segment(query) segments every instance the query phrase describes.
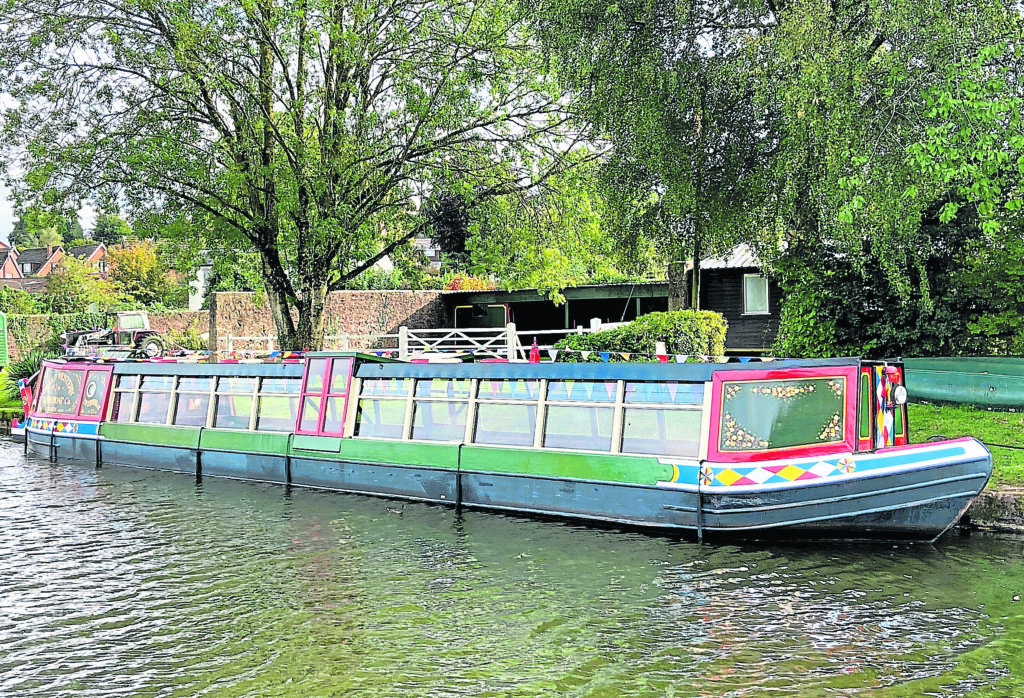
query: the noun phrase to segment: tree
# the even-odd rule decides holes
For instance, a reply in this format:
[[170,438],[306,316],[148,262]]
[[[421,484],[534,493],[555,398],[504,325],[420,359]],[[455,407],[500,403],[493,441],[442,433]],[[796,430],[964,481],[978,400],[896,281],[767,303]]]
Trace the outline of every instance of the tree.
[[921,263],[908,265],[902,272],[909,281],[908,289],[902,292],[884,279],[883,261],[874,254],[869,240],[863,239],[861,253],[856,259],[833,241],[803,239],[786,250],[778,264],[778,277],[784,293],[781,327],[774,350],[779,356],[809,357],[857,355],[880,359],[899,356],[928,356],[988,354],[995,345],[995,340],[971,328],[980,318],[992,317],[992,300],[977,292],[970,280],[977,275],[970,261],[980,235],[977,217],[965,210],[950,223],[940,220],[941,201],[927,212],[917,238],[920,247],[910,255]]
[[[721,0],[694,4],[684,0],[630,0],[610,5],[596,1],[543,0],[536,4],[535,25],[559,65],[564,83],[580,97],[590,118],[614,143],[619,171],[612,180],[623,189],[618,199],[650,226],[633,231],[696,241],[751,241],[768,264],[780,254],[782,241],[830,239],[860,260],[865,236],[887,275],[905,286],[923,211],[958,187],[969,201],[990,200],[997,174],[979,163],[999,161],[1000,142],[1012,144],[1019,125],[1006,105],[1016,89],[1000,92],[994,79],[991,47],[1021,41],[1021,14],[1013,0],[990,0],[953,4],[939,0],[855,0],[845,3],[804,0]],[[986,123],[985,137],[962,141],[972,122]],[[975,168],[959,168],[963,156],[973,148]],[[927,164],[921,153],[941,152],[937,167]],[[978,120],[981,112],[993,110],[1003,118]],[[952,113],[965,101],[972,107]]]
[[15,222],[9,237],[11,245],[20,249],[62,245],[64,238],[61,231],[71,231],[72,227],[68,221],[59,214],[36,208],[29,208]]
[[102,311],[125,301],[125,297],[109,283],[96,275],[95,270],[84,261],[73,257],[65,256],[57,265],[56,269],[46,276],[46,288],[41,301],[48,308],[50,313],[60,314],[85,312],[93,303]]
[[97,243],[102,243],[108,247],[123,243],[126,236],[132,233],[131,227],[117,214],[109,213],[103,213],[98,215],[91,233],[91,239]]
[[283,348],[315,348],[322,342],[324,298],[428,227],[416,209],[438,182],[452,176],[474,183],[470,203],[529,188],[560,170],[584,135],[575,128],[554,80],[546,77],[518,5],[500,0],[425,3],[420,0],[215,0],[198,4],[73,0],[56,10],[44,0],[8,0],[0,25],[0,74],[11,76],[5,87],[18,103],[5,110],[1,151],[26,174],[12,185],[17,197],[29,201],[44,191],[58,191],[68,198],[89,196],[125,201],[134,217],[160,209],[169,218],[202,212],[221,222],[219,248],[252,250],[258,254],[267,298]]
[[123,296],[145,305],[149,305],[161,302],[171,289],[173,285],[167,276],[167,270],[159,258],[153,240],[144,240],[126,245],[114,246],[108,250],[107,258],[111,265],[107,277],[114,289]]

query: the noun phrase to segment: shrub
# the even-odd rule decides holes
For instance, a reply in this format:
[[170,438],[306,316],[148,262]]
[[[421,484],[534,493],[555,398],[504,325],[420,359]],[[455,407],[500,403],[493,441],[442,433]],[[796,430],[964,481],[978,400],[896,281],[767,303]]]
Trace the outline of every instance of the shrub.
[[[721,314],[710,311],[679,310],[681,311],[653,313],[642,316],[628,325],[591,334],[571,335],[555,344],[556,349],[599,352],[603,351],[616,352],[610,357],[610,361],[624,361],[618,352],[644,355],[629,359],[637,361],[655,361],[656,343],[664,341],[668,354],[703,355],[718,356],[723,354],[727,327],[727,322]],[[562,351],[558,356],[558,361],[577,362],[585,360],[579,353]],[[600,355],[592,355],[586,360],[601,361]]]
[[59,353],[41,349],[34,349],[8,365],[3,374],[3,381],[0,385],[0,395],[12,400],[18,399],[20,395],[19,380],[29,378],[40,370],[42,362],[46,359],[55,357]]

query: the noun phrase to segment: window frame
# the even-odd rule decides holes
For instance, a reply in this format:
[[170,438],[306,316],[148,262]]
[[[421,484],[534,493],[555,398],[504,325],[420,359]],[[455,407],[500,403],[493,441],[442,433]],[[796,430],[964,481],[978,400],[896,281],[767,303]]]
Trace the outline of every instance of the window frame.
[[[310,356],[305,363],[301,380],[298,407],[294,429],[294,434],[336,437],[343,437],[347,432],[346,426],[355,364],[354,356]],[[343,398],[339,432],[324,432],[324,425],[327,415],[327,403],[330,398]],[[317,419],[315,429],[303,429],[302,424],[306,397],[315,397],[319,399]],[[335,363],[348,363],[348,369],[344,392],[330,392]],[[324,370],[322,376],[322,384],[318,390],[308,390],[308,381],[314,374],[309,370],[316,361],[324,361]]]
[[[40,389],[33,398],[32,415],[37,417],[49,419],[94,422],[103,421],[107,409],[108,397],[111,392],[111,375],[113,371],[113,365],[107,366],[92,364],[66,365],[51,364],[44,364],[38,383]],[[42,388],[49,371],[73,371],[82,373],[82,378],[76,398],[73,411],[66,413],[53,413],[40,411],[39,406],[43,393]],[[81,415],[81,409],[84,398],[85,390],[91,372],[103,373],[107,374],[107,379],[104,394],[101,398],[101,407],[96,415]]]

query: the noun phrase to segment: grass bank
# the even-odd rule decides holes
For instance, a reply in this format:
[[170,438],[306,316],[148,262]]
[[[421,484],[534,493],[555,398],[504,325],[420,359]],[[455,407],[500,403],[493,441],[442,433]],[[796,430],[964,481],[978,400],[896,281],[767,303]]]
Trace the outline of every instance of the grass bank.
[[972,436],[985,443],[993,454],[994,470],[991,484],[1014,486],[1024,486],[1024,413],[993,411],[958,405],[910,404],[909,409],[910,438],[913,443],[927,442],[932,436],[943,436],[949,438]]

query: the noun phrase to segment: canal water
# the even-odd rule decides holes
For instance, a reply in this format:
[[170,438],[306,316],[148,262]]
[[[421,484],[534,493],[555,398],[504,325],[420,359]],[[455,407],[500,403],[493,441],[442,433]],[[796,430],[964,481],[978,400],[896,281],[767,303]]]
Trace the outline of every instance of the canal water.
[[1024,696],[1024,539],[989,535],[949,535],[934,546],[881,544],[707,545],[660,536],[450,509],[339,494],[146,471],[45,461],[23,456],[20,445],[0,441],[0,696],[744,696],[775,695]]

